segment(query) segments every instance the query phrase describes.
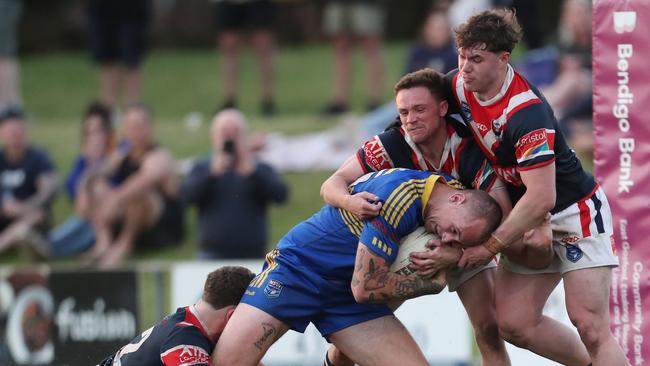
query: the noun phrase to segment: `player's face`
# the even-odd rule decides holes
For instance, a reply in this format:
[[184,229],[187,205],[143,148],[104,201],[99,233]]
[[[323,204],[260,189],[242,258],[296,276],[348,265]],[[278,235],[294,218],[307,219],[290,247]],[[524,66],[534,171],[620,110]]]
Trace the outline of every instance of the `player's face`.
[[19,120],[15,119],[9,119],[2,124],[0,131],[3,145],[8,148],[20,148],[24,146],[26,142],[26,132],[25,128],[24,123]]
[[425,226],[427,230],[438,235],[442,243],[454,246],[468,247],[477,245],[481,243],[486,231],[485,220],[477,219],[467,219],[475,216],[468,213],[469,207],[463,193],[459,192],[452,195],[442,209],[430,213],[425,222]]
[[475,47],[471,48],[458,48],[458,68],[467,89],[478,94],[486,94],[499,89],[509,60],[509,53],[505,52],[491,52]]
[[396,102],[401,121],[407,134],[416,143],[426,143],[442,129],[444,129],[444,122],[443,118],[447,111],[447,101],[440,101],[435,97],[424,87],[415,87],[413,88],[400,90],[396,96]]

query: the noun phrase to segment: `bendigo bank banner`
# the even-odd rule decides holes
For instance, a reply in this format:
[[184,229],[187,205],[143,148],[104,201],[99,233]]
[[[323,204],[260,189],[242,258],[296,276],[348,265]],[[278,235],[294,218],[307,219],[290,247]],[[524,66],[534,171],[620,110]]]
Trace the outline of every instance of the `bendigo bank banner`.
[[594,116],[595,138],[595,175],[606,191],[614,218],[614,230],[620,264],[613,272],[610,300],[611,326],[615,336],[622,346],[631,365],[650,365],[650,116],[647,109],[650,105],[650,69],[647,64],[650,59],[650,2],[643,0],[630,1],[610,0],[594,1],[593,26]]

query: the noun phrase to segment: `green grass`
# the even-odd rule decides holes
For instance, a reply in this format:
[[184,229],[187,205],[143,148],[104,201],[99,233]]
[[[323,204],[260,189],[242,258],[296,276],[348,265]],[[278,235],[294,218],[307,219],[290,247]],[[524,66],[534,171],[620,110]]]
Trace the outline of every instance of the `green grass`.
[[[219,73],[220,61],[217,51],[210,49],[170,50],[156,50],[148,57],[144,69],[145,78],[144,99],[156,112],[156,139],[178,158],[192,157],[209,151],[208,129],[209,119],[221,101]],[[84,52],[65,52],[67,53],[34,54],[21,58],[23,98],[30,120],[29,132],[32,140],[49,151],[62,177],[68,172],[78,151],[79,129],[81,114],[88,103],[96,98],[97,85],[95,71]],[[327,129],[337,122],[317,115],[331,96],[332,55],[328,45],[279,48],[276,60],[276,94],[278,115],[272,118],[263,118],[258,114],[259,100],[258,75],[255,60],[250,52],[243,53],[241,72],[240,107],[249,117],[253,130],[296,134]],[[270,209],[270,247],[292,227],[315,212],[323,204],[319,196],[320,184],[331,172],[286,173],[291,192],[289,203]],[[189,209],[186,216],[188,234],[182,246],[153,251],[136,253],[135,259],[166,260],[192,259],[196,251],[195,212]],[[391,99],[392,86],[402,73],[407,44],[386,44],[384,53],[386,66],[385,81],[385,100]],[[365,95],[365,70],[363,58],[358,53],[354,59],[354,81],[350,103],[357,113],[361,113],[367,101]],[[74,209],[62,193],[54,204],[54,221],[61,223]],[[186,129],[184,120],[188,114],[199,112],[203,117],[203,124],[196,130]],[[13,251],[0,255],[0,263],[23,263],[22,259]],[[56,265],[74,265],[74,260],[55,260]]]

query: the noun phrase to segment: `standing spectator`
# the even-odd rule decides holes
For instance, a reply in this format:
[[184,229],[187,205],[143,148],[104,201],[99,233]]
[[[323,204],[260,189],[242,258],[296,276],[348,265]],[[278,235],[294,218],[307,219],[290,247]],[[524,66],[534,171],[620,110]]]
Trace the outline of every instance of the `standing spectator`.
[[92,58],[99,66],[100,101],[110,107],[116,107],[122,94],[126,104],[132,104],[140,101],[142,88],[142,73],[141,66],[145,52],[147,32],[151,13],[151,0],[88,0],[89,39]]
[[9,107],[22,104],[19,91],[19,66],[16,59],[17,49],[17,27],[22,11],[22,0],[0,0],[0,112]]
[[334,0],[327,3],[324,10],[324,31],[332,37],[335,55],[335,67],[334,86],[332,99],[323,112],[327,115],[338,115],[348,111],[351,85],[351,65],[352,45],[358,38],[364,51],[367,65],[367,82],[368,98],[367,107],[369,111],[377,108],[382,103],[383,79],[382,36],[384,24],[384,12],[382,0],[354,0],[342,1]]
[[47,229],[50,219],[50,203],[57,190],[57,180],[54,167],[48,155],[42,150],[28,144],[25,123],[25,117],[22,111],[17,109],[8,109],[0,117],[0,136],[3,146],[0,152],[0,185],[2,189],[2,204],[0,214],[0,251],[7,249],[26,239],[26,235],[33,229],[41,231]]
[[221,71],[225,99],[219,109],[236,108],[238,104],[240,53],[242,39],[245,31],[250,31],[252,45],[259,63],[261,87],[261,111],[263,115],[270,116],[275,113],[274,92],[274,81],[273,58],[275,43],[275,39],[273,31],[276,7],[273,1],[269,0],[214,0],[215,25],[218,35],[218,45],[223,58],[223,63]]
[[88,207],[95,229],[97,240],[91,252],[86,255],[86,262],[91,263],[98,260],[100,267],[115,267],[136,247],[158,248],[180,243],[183,236],[183,211],[177,196],[179,184],[175,169],[175,162],[167,150],[157,145],[153,140],[153,121],[150,109],[141,104],[129,106],[125,111],[123,124],[125,136],[124,147],[117,149],[109,158],[103,168],[89,174],[82,189],[89,191]]
[[212,157],[196,163],[183,187],[182,194],[185,202],[198,205],[199,211],[200,258],[205,259],[228,258],[262,258],[267,250],[267,207],[270,202],[284,202],[288,195],[287,186],[271,166],[254,160],[253,152],[247,137],[247,125],[244,115],[240,112],[232,109],[223,111],[215,116],[211,130],[213,150]]

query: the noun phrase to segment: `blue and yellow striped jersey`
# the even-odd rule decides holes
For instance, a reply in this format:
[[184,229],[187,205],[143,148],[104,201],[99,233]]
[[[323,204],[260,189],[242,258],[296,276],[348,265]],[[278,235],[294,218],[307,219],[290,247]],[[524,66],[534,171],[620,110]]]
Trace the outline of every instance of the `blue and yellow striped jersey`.
[[306,267],[328,278],[339,278],[349,280],[353,269],[357,248],[359,242],[390,263],[394,261],[401,238],[412,232],[416,228],[423,225],[423,210],[435,184],[442,178],[445,183],[455,187],[463,188],[459,182],[450,177],[429,171],[420,171],[404,169],[388,169],[364,175],[349,187],[351,194],[366,191],[375,194],[383,204],[380,215],[370,220],[362,221],[349,212],[327,205],[309,219],[299,224],[280,240],[277,248],[282,254],[283,260],[289,260],[294,268]]

